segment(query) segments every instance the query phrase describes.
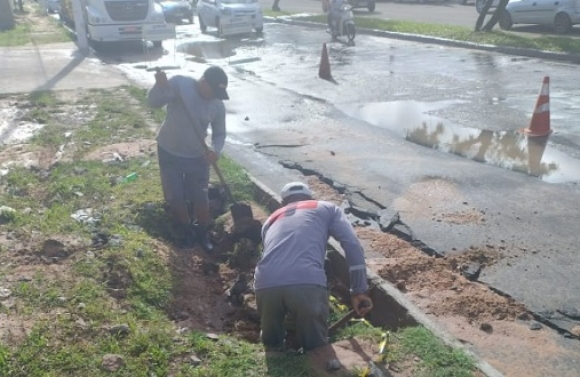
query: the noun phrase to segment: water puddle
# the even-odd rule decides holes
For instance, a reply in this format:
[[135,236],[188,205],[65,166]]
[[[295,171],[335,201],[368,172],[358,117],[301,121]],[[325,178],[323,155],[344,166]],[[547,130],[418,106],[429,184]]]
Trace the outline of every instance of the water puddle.
[[177,47],[177,51],[184,53],[190,56],[189,59],[200,62],[204,62],[208,60],[224,59],[236,56],[243,55],[244,58],[248,58],[248,51],[257,49],[264,44],[264,40],[260,38],[261,39],[225,39],[209,41],[194,41],[181,44]]
[[396,101],[396,102],[341,106],[342,111],[352,117],[391,131],[407,140],[423,146],[458,155],[480,162],[531,175],[539,178],[548,183],[567,183],[580,181],[580,160],[574,159],[555,147],[548,144],[548,137],[531,138],[515,131],[498,132],[462,127],[428,113],[458,102],[456,101],[444,101],[429,103],[410,101]]

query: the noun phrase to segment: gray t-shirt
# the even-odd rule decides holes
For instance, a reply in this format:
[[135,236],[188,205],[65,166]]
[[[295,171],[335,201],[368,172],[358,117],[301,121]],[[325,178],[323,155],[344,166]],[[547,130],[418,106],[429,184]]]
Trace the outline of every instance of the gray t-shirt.
[[[150,107],[157,108],[167,105],[167,115],[157,135],[157,142],[160,147],[173,155],[186,158],[197,158],[205,155],[203,147],[200,143],[193,127],[197,127],[202,131],[202,135],[206,136],[209,123],[212,128],[212,149],[219,154],[224,146],[226,134],[225,121],[225,107],[222,101],[218,99],[207,100],[202,97],[197,88],[198,81],[190,77],[178,75],[169,79],[169,87],[163,87],[156,84],[148,92],[147,100]],[[176,95],[177,93],[181,94],[185,107]],[[191,115],[195,123],[193,125],[186,111]]]
[[326,277],[324,267],[328,239],[331,235],[340,243],[345,252],[350,272],[351,293],[364,293],[368,288],[364,253],[361,245],[352,227],[341,209],[332,203],[324,201],[309,200],[292,203],[274,212],[263,225],[262,230],[264,248],[262,257],[256,266],[254,287],[256,290],[274,287],[301,284],[313,284],[326,287]]

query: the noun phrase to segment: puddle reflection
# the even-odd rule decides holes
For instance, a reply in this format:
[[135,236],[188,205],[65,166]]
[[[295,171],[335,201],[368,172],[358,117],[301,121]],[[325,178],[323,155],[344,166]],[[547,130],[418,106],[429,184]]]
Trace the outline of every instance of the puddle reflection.
[[200,61],[204,61],[207,59],[220,59],[229,58],[238,55],[239,50],[250,49],[264,46],[264,40],[260,38],[258,39],[224,39],[212,41],[195,41],[181,44],[177,47],[177,51],[190,55],[195,60]]
[[432,103],[424,103],[412,101],[398,101],[389,103],[378,103],[350,106],[340,109],[348,115],[379,127],[389,129],[405,139],[420,145],[461,156],[466,158],[538,177],[549,183],[567,183],[580,181],[580,161],[572,158],[555,147],[548,144],[548,137],[528,137],[516,131],[507,131],[499,132],[463,127],[425,113],[451,105],[452,101]]

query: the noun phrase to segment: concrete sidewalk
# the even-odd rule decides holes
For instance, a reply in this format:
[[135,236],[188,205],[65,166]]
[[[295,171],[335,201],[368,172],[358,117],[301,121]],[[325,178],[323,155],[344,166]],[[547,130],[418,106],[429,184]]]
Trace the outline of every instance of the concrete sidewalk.
[[18,93],[47,90],[67,90],[83,88],[109,88],[129,83],[127,79],[117,68],[106,65],[91,55],[86,56],[78,51],[75,44],[71,42],[37,46],[15,47],[6,47],[0,48],[0,66],[2,70],[0,77],[0,93]]

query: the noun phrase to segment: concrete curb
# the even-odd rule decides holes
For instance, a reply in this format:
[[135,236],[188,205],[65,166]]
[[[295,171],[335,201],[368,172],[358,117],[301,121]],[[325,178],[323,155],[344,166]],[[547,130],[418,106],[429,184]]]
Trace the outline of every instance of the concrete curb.
[[[510,55],[566,62],[576,64],[580,64],[580,54],[561,53],[534,49],[500,46],[475,43],[415,34],[386,31],[374,29],[362,28],[357,28],[357,33],[371,35],[381,37],[404,40],[422,43],[436,44],[450,47],[463,48],[491,52],[495,52]],[[288,18],[282,18],[266,16],[265,20],[278,23],[301,26],[321,28],[326,28],[325,24],[316,22],[295,20]]]
[[[376,274],[367,267],[367,274],[371,288],[370,295],[374,303],[373,311],[369,315],[369,321],[376,325],[383,325],[388,324],[395,327],[417,324],[424,326],[448,346],[463,351],[475,360],[475,366],[487,377],[505,377],[501,373],[488,363],[480,358],[451,335],[440,328],[412,303],[396,288]],[[332,251],[329,256],[332,271],[336,274],[342,282],[348,282],[349,274],[344,251],[336,240],[330,239],[328,245]],[[256,188],[254,197],[260,203],[266,206],[268,210],[273,211],[280,207],[281,199],[276,193],[256,178],[246,172]]]

